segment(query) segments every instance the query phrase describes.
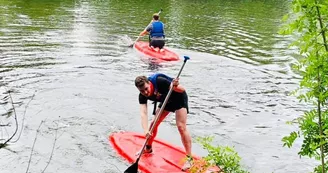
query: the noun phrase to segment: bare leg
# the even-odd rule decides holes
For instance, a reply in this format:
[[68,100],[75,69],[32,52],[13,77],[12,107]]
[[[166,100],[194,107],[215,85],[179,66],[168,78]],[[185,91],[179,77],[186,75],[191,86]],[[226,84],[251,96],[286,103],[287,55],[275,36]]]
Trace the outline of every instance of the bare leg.
[[[158,128],[160,124],[166,117],[170,112],[163,110],[163,111],[158,120],[156,124],[156,125],[153,130],[152,135],[149,140],[147,144],[148,145],[152,145],[153,142],[157,134]],[[150,127],[152,127],[154,122],[154,118],[153,121],[151,123]],[[156,115],[159,110],[160,109],[158,109],[157,108]]]
[[186,127],[187,113],[187,112],[186,108],[181,108],[175,112],[176,116],[176,124],[180,134],[182,143],[183,143],[187,155],[191,156],[191,145],[192,147],[191,141],[191,137]]

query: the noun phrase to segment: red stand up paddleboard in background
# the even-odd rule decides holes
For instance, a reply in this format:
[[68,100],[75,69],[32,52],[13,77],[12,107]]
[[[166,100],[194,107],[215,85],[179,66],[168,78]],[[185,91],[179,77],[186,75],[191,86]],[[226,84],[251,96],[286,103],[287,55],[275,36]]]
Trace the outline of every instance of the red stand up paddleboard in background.
[[140,52],[151,58],[162,61],[175,61],[179,60],[179,56],[175,53],[164,47],[163,50],[164,51],[159,52],[149,47],[149,42],[141,41],[137,41],[134,45],[135,49]]
[[[165,142],[161,140],[155,139],[153,143],[153,153],[149,154],[143,154],[140,159],[139,164],[139,170],[143,173],[185,173],[181,169],[182,165],[184,164],[184,160],[186,156],[184,150],[178,147],[171,144]],[[136,154],[142,147],[145,141],[145,136],[137,133],[129,132],[121,132],[117,133],[113,133],[109,139],[113,147],[117,152],[120,155],[131,163],[135,162],[137,158]],[[214,172],[218,172],[220,169],[217,167],[213,167],[206,171],[207,173]],[[193,155],[194,159],[199,159],[199,157]]]

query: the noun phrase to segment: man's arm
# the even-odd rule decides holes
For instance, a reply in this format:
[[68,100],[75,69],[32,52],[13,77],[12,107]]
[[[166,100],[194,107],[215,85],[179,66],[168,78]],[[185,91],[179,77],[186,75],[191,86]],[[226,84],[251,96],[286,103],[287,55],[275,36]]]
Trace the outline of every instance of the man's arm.
[[148,127],[148,115],[147,108],[147,104],[140,104],[141,121],[141,124],[145,134],[147,134],[149,130]]
[[145,28],[146,29],[142,31],[139,35],[140,36],[144,36],[150,32],[152,28],[152,25],[150,24]]
[[141,36],[145,36],[148,32],[149,31],[145,30],[143,31],[138,35]]
[[170,84],[173,85],[173,90],[176,92],[181,93],[185,91],[184,87],[180,85],[179,84],[179,79],[173,79],[172,83]]

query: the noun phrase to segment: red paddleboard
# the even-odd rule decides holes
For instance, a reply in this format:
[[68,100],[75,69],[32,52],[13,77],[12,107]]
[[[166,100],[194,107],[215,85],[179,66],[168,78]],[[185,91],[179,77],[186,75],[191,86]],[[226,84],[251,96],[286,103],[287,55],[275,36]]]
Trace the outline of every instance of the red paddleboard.
[[[143,154],[140,159],[138,165],[140,170],[144,173],[185,173],[180,169],[184,163],[186,155],[183,149],[158,139],[155,139],[153,143],[153,153],[149,154]],[[113,133],[110,137],[110,141],[113,147],[118,153],[120,155],[131,163],[134,163],[138,157],[135,154],[141,149],[145,141],[145,136],[137,133],[129,132],[120,132],[118,133]],[[220,169],[217,167],[213,167],[205,172],[218,172]],[[199,157],[193,155],[194,159],[199,159]]]
[[149,42],[139,41],[134,44],[135,49],[140,52],[151,58],[158,60],[165,61],[175,61],[179,60],[179,56],[175,53],[164,47],[163,50],[164,51],[159,52],[149,47]]

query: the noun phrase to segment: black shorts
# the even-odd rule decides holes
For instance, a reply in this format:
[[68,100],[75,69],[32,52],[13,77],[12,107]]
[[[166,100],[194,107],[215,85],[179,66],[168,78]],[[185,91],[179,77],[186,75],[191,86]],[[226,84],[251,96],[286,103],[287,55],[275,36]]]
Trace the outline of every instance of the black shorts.
[[164,47],[165,43],[165,41],[163,40],[151,40],[149,45],[155,47],[153,48],[157,48],[157,47],[161,49]]
[[[178,98],[174,99],[174,101],[170,102],[167,103],[164,109],[165,110],[171,112],[176,112],[174,111],[178,110],[182,108],[186,108],[187,109],[187,113],[189,113],[188,101],[188,97],[186,93],[184,93],[183,96]],[[160,103],[159,106],[159,108],[161,108],[163,103]]]

